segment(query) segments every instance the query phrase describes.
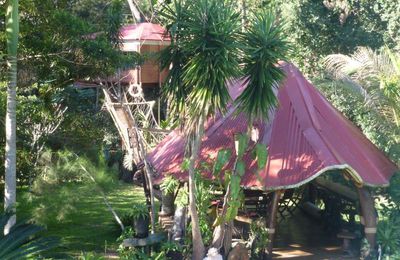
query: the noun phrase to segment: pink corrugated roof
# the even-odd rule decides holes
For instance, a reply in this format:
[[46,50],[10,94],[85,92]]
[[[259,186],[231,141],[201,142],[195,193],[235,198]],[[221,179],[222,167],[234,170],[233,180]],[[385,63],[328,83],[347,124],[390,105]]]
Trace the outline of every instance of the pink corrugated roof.
[[[282,65],[286,73],[286,78],[279,88],[278,94],[279,106],[272,114],[268,122],[264,121],[255,122],[254,126],[259,132],[259,141],[267,146],[269,153],[269,160],[264,170],[256,174],[256,163],[252,158],[250,153],[245,156],[246,166],[246,173],[242,179],[242,185],[248,188],[256,188],[270,190],[295,187],[310,181],[328,169],[345,169],[358,183],[370,186],[383,186],[388,185],[390,178],[397,168],[394,164],[363,135],[361,131],[333,107],[302,75],[296,67],[290,64]],[[209,120],[206,125],[205,135],[201,143],[200,160],[212,163],[220,149],[230,149],[234,152],[234,143],[233,138],[236,133],[246,132],[247,122],[244,115],[235,116],[235,108],[231,107],[227,114]],[[160,182],[165,174],[172,174],[184,181],[187,177],[187,173],[181,171],[181,165],[184,155],[184,137],[177,129],[169,135],[148,155],[148,159],[157,172],[156,182]],[[230,84],[231,97],[235,98],[245,87],[242,80]],[[210,172],[203,172],[206,177],[212,178]],[[226,167],[232,167],[233,161]]]
[[154,41],[169,41],[169,39],[166,35],[166,30],[162,26],[158,24],[148,23],[137,23],[139,24],[134,24],[123,26],[121,29],[121,36],[123,40]]

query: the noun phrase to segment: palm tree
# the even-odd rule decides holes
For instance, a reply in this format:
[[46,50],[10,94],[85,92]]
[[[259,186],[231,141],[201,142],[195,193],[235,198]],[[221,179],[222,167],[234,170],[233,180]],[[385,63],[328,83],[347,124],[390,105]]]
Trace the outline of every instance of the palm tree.
[[269,109],[276,104],[276,99],[272,89],[283,76],[282,71],[275,65],[278,60],[284,57],[287,47],[287,43],[281,36],[281,27],[276,24],[273,16],[264,12],[255,16],[245,35],[241,33],[241,18],[239,13],[235,11],[236,3],[216,0],[201,0],[183,1],[175,0],[171,7],[166,6],[160,16],[169,21],[167,29],[171,37],[171,45],[161,53],[161,60],[164,68],[172,64],[166,84],[163,92],[169,97],[174,110],[179,113],[182,127],[187,137],[187,156],[189,160],[189,212],[192,219],[193,259],[202,259],[204,255],[204,245],[200,231],[195,196],[195,165],[204,131],[204,125],[206,118],[218,112],[224,113],[231,99],[226,85],[228,81],[243,75],[247,76],[248,87],[243,92],[236,101],[238,108],[249,116],[250,120],[268,115]]
[[[5,180],[4,207],[7,209],[14,208],[16,201],[16,96],[17,74],[17,53],[19,29],[18,6],[18,0],[10,0],[8,4],[6,16],[7,46],[7,50],[8,54],[7,59],[7,63],[9,70],[8,78],[7,97],[6,126],[6,137],[5,160]],[[4,227],[4,233],[8,234],[11,228],[16,223],[16,218],[15,214],[10,218],[9,218],[7,223]]]
[[380,51],[374,51],[367,47],[360,47],[351,55],[335,54],[327,56],[325,63],[327,69],[335,78],[345,82],[355,90],[364,96],[367,104],[381,114],[384,118],[390,122],[395,122],[396,126],[400,127],[400,55],[391,51],[387,48]]

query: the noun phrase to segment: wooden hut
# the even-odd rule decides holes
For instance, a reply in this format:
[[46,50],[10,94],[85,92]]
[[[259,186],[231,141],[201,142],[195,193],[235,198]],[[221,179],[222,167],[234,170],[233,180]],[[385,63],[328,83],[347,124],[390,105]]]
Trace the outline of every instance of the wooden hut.
[[164,82],[167,75],[167,70],[161,71],[155,54],[170,44],[170,40],[166,33],[164,28],[158,24],[148,23],[137,23],[139,24],[126,25],[121,28],[121,34],[122,44],[121,49],[125,52],[136,52],[143,56],[146,60],[139,67],[128,70],[122,72],[120,78],[123,83],[140,84],[144,87],[160,87],[162,82]]

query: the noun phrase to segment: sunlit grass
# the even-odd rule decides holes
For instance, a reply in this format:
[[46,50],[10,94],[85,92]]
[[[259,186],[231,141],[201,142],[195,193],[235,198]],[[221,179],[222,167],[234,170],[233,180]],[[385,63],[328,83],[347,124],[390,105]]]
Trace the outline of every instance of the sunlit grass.
[[[112,215],[106,207],[100,194],[95,193],[82,196],[73,205],[74,209],[65,216],[63,220],[57,220],[57,218],[46,218],[45,220],[35,219],[34,215],[35,209],[40,206],[29,200],[27,189],[19,189],[18,196],[17,218],[22,219],[29,219],[43,223],[46,223],[47,231],[46,235],[59,237],[62,243],[61,247],[55,249],[53,253],[65,253],[72,256],[78,255],[82,252],[87,252],[92,251],[100,253],[115,251],[118,246],[116,240],[120,234],[120,229],[115,223]],[[143,189],[139,187],[135,187],[129,184],[119,183],[112,191],[108,192],[107,197],[114,210],[120,215],[129,210],[133,203],[145,203],[145,199]],[[80,185],[74,184],[69,187],[70,191],[79,193]],[[63,201],[57,201],[57,196],[54,196],[54,204],[63,203]]]

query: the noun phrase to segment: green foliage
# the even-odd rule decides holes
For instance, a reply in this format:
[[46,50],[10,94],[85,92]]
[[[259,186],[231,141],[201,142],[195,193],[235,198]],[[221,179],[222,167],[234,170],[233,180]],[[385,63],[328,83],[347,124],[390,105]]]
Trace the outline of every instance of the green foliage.
[[176,189],[178,188],[180,184],[178,179],[174,178],[172,175],[168,175],[167,177],[163,179],[163,181],[160,186],[161,190],[166,193],[175,193]]
[[400,214],[393,213],[385,220],[381,221],[380,220],[378,224],[377,239],[378,244],[381,245],[382,250],[383,254],[389,256],[396,253],[400,255]]
[[189,196],[186,186],[183,186],[183,188],[179,189],[179,191],[177,195],[176,200],[175,200],[178,207],[184,207],[188,205],[189,200]]
[[327,69],[336,79],[344,81],[365,97],[365,104],[381,114],[383,118],[390,122],[394,122],[399,128],[400,124],[400,55],[386,48],[378,52],[366,47],[362,47],[357,49],[354,53],[348,56],[340,54],[329,55],[325,60]]
[[[24,259],[30,257],[36,256],[41,253],[46,251],[54,247],[59,243],[57,238],[51,237],[42,237],[44,229],[43,227],[32,224],[25,222],[17,222],[11,229],[9,234],[5,235],[1,231],[0,238],[0,258],[5,260]],[[0,214],[0,226],[1,230],[4,230],[4,227],[9,219],[15,214],[11,211],[7,211]]]
[[265,225],[265,219],[261,218],[251,223],[250,226],[249,246],[251,250],[251,259],[264,259],[266,250],[268,246],[269,242],[269,236],[268,229]]
[[[242,178],[246,172],[246,165],[242,157],[248,153],[253,154],[258,166],[257,171],[253,174],[258,174],[259,171],[265,168],[268,158],[268,154],[266,145],[257,142],[252,149],[249,149],[249,139],[247,134],[240,133],[235,135],[235,147],[237,155],[232,157],[230,152],[227,150],[220,150],[214,163],[213,170],[213,174],[219,181],[223,176],[224,182],[219,184],[224,190],[230,194],[227,201],[228,205],[226,214],[222,216],[218,216],[213,225],[218,225],[225,221],[231,221],[237,216],[239,208],[242,206],[243,197],[243,193],[240,185]],[[228,169],[224,170],[224,168],[229,161],[234,158],[235,161],[233,170]]]
[[175,107],[181,109],[185,101],[189,106],[189,110],[195,122],[199,116],[206,116],[218,110],[224,111],[230,98],[226,85],[226,81],[239,75],[238,45],[237,40],[240,29],[240,16],[235,12],[232,4],[228,4],[223,1],[211,1],[202,0],[198,1],[173,1],[172,7],[166,6],[160,14],[167,22],[167,28],[173,40],[170,46],[161,53],[162,66],[167,67],[172,62],[175,68],[170,71],[168,83],[164,88],[165,94],[174,97],[170,100],[175,103]]
[[169,253],[175,252],[181,252],[183,251],[182,247],[178,244],[171,242],[166,242],[161,245],[160,251],[156,257],[155,260],[163,260],[172,259],[168,257],[167,257]]
[[226,220],[224,221],[232,221],[237,216],[239,208],[240,208],[243,197],[243,193],[241,188],[240,185],[241,180],[241,176],[237,175],[231,175],[230,182],[230,197],[228,203],[228,208],[225,216],[221,216]]
[[292,1],[272,0],[274,1],[268,1],[270,6],[277,8],[282,18],[287,22],[287,34],[296,51],[291,53],[291,60],[295,62],[305,73],[315,74],[322,71],[322,57],[332,53],[340,53],[347,54],[352,52],[359,46],[368,46],[374,49],[379,48],[384,45],[394,47],[398,42],[398,32],[399,24],[398,17],[399,11],[396,4],[392,0],[369,1],[348,0],[342,1],[335,0],[331,1],[298,0]]
[[141,218],[144,219],[149,217],[149,209],[147,205],[143,203],[141,204],[134,204],[130,211],[129,212],[133,219],[137,219]]
[[[80,0],[72,2],[63,0],[55,2],[50,0],[42,1],[24,1],[20,3],[21,19],[21,57],[31,56],[22,60],[20,68],[30,76],[34,75],[37,82],[47,82],[51,81],[53,86],[59,86],[77,79],[83,79],[89,76],[96,77],[112,74],[116,68],[121,66],[129,60],[129,56],[125,57],[119,49],[115,48],[118,44],[119,38],[118,31],[123,21],[122,0],[104,1]],[[30,77],[21,77],[21,84],[26,87],[31,81]],[[97,37],[89,37],[95,33]]]
[[264,169],[267,163],[268,157],[268,151],[266,145],[261,143],[257,143],[255,147],[255,150],[257,162],[258,170],[260,170]]
[[214,164],[213,169],[213,175],[214,177],[218,177],[217,175],[221,172],[223,168],[229,161],[231,157],[231,151],[226,149],[223,149],[218,151],[217,157]]
[[389,189],[388,187],[388,192],[390,200],[398,207],[400,207],[400,173],[395,173],[391,179]]
[[398,5],[395,1],[385,0],[377,0],[375,2],[374,9],[379,15],[382,21],[386,22],[386,30],[384,30],[383,35],[384,41],[386,45],[392,48],[399,50],[400,48],[400,21],[398,18],[400,15],[400,10]]
[[[57,88],[53,88],[51,84],[35,84],[30,87],[19,89],[17,97],[18,104],[17,109],[18,126],[17,129],[17,177],[19,185],[26,185],[30,176],[34,177],[39,174],[40,169],[37,166],[38,159],[43,151],[50,148],[54,150],[63,149],[68,149],[96,161],[103,144],[107,150],[118,148],[118,137],[115,132],[111,118],[106,114],[100,110],[100,105],[96,106],[96,89],[86,89],[80,90],[70,86],[63,89]],[[0,149],[4,150],[4,139],[5,141],[4,125],[0,119]],[[0,103],[5,104],[6,97],[5,90],[0,82]],[[0,118],[5,118],[5,106],[0,106]],[[0,161],[0,170],[4,169],[4,159]],[[0,159],[4,157],[0,154]]]
[[372,141],[379,148],[387,154],[395,163],[400,164],[400,155],[399,130],[393,121],[390,122],[384,119],[381,114],[371,107],[365,105],[365,98],[350,85],[350,86],[343,82],[335,82],[325,79],[314,79],[313,82],[330,102],[351,121],[361,129],[368,139]]
[[[18,97],[17,116],[18,120],[17,137],[17,172],[19,184],[26,184],[29,176],[35,176],[38,172],[35,166],[37,160],[43,147],[55,149],[62,149],[66,147],[87,155],[94,152],[96,157],[99,150],[99,145],[109,131],[105,130],[110,124],[110,118],[105,118],[100,112],[100,106],[96,106],[96,89],[78,90],[72,87],[71,83],[77,79],[85,80],[96,79],[110,75],[119,67],[135,64],[137,59],[130,55],[123,54],[118,48],[119,36],[119,28],[123,20],[122,1],[117,0],[109,1],[98,1],[86,0],[68,1],[64,0],[58,1],[45,0],[41,1],[20,1],[20,40],[18,60]],[[68,108],[63,118],[57,117],[56,107]],[[5,30],[0,30],[0,49],[5,46]],[[48,126],[60,124],[56,131],[49,132],[45,130]],[[0,79],[4,79],[6,70],[0,69]],[[34,132],[40,133],[39,141],[34,138]],[[4,159],[0,161],[0,171],[4,166]],[[2,83],[0,83],[0,93],[4,94]],[[3,140],[4,133],[0,130],[0,140]],[[0,110],[0,116],[4,119],[4,111]],[[0,20],[0,27],[4,28],[3,20]],[[3,146],[4,142],[0,142],[0,150]],[[2,15],[4,8],[0,8]]]
[[235,147],[237,156],[240,160],[242,158],[246,151],[249,139],[247,135],[245,134],[240,133],[235,135]]
[[105,258],[101,256],[99,256],[92,252],[82,252],[80,256],[79,255],[78,260],[105,260]]
[[[103,192],[107,192],[113,189],[117,183],[116,178],[116,174],[112,169],[108,168],[105,161],[101,156],[97,163],[93,163],[88,159],[84,157],[78,157],[76,154],[69,151],[59,151],[54,153],[47,151],[42,155],[40,163],[41,173],[35,181],[32,189],[31,200],[39,204],[33,211],[33,215],[36,221],[40,223],[45,224],[54,219],[56,219],[61,222],[67,220],[69,216],[78,210],[76,206],[80,199],[88,194]],[[72,184],[80,185],[79,190],[72,189]],[[63,203],[54,203],[54,201],[63,201]]]
[[[125,230],[122,232],[124,233],[126,229],[131,229],[133,227],[133,223],[134,219],[132,215],[129,211],[126,212],[121,214],[120,219],[123,224],[125,228]],[[116,229],[120,229],[120,225],[115,220],[115,223]]]
[[[173,242],[168,241],[163,243],[162,243],[160,247],[154,247],[151,254],[146,253],[143,248],[126,248],[121,244],[117,250],[119,254],[120,259],[133,260],[131,259],[144,260],[165,260],[170,259],[167,254],[174,252],[182,252],[182,248],[180,245]],[[117,240],[120,243],[122,243],[124,239],[132,238],[134,234],[133,228],[127,228],[123,233]]]
[[196,195],[197,209],[199,220],[200,230],[205,244],[209,244],[211,241],[213,232],[211,228],[213,220],[211,214],[210,216],[211,211],[210,207],[212,199],[216,196],[212,194],[215,190],[212,182],[206,179],[201,177],[199,173],[195,175],[196,191]]
[[382,252],[382,256],[390,258],[397,259],[396,257],[400,255],[400,190],[399,186],[400,180],[400,173],[395,173],[391,179],[390,186],[384,191],[379,204],[379,217],[380,221],[378,222],[377,239],[378,244],[381,246]]
[[259,118],[268,118],[270,109],[277,105],[277,100],[274,93],[274,89],[278,83],[284,78],[284,72],[277,66],[276,62],[281,61],[286,59],[286,55],[289,50],[289,45],[282,25],[271,12],[261,11],[254,14],[250,20],[243,37],[243,49],[244,55],[243,60],[244,64],[243,74],[247,77],[245,82],[249,84],[235,101],[239,106],[239,111],[244,111],[250,119]]
[[[166,21],[168,31],[172,39],[171,45],[163,50],[161,54],[161,63],[164,68],[174,64],[169,73],[167,83],[164,89],[164,94],[170,97],[173,105],[182,113],[189,113],[195,122],[200,115],[207,116],[217,111],[225,111],[230,98],[226,85],[227,80],[243,75],[248,77],[249,87],[245,89],[236,102],[239,106],[239,110],[246,112],[249,117],[254,118],[268,115],[269,109],[277,104],[272,88],[283,78],[282,70],[275,65],[279,60],[284,59],[288,49],[288,43],[283,34],[283,27],[276,20],[274,15],[270,12],[262,11],[254,13],[244,33],[240,32],[240,14],[236,12],[232,2],[203,0],[205,1],[173,1],[172,6],[166,5],[161,13],[161,17]],[[243,62],[244,67],[239,67],[239,62]],[[187,111],[184,107],[185,103],[189,105]]]

